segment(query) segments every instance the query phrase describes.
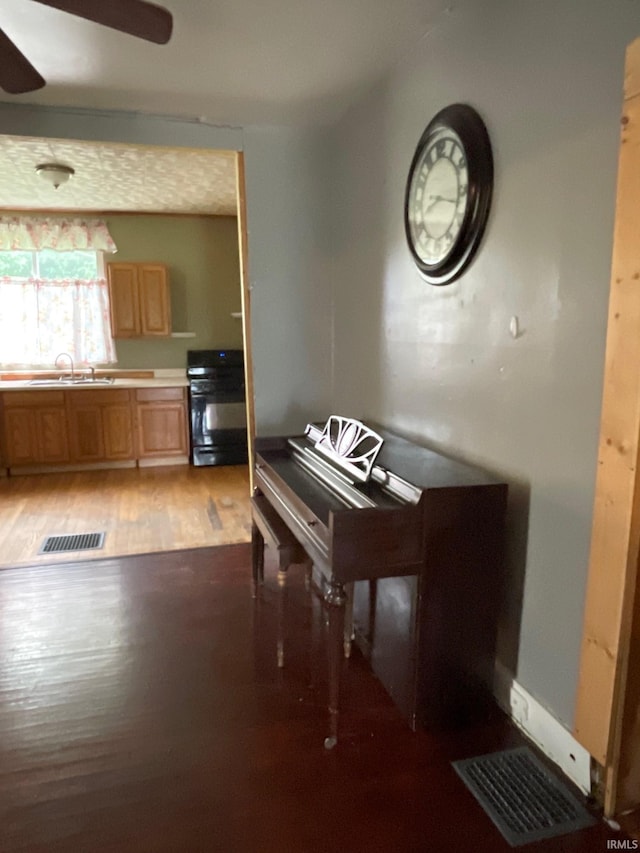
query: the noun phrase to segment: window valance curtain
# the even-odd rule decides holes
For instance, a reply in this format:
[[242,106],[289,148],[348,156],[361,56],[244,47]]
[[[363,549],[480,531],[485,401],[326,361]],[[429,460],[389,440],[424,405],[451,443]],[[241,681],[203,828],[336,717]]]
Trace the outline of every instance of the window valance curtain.
[[88,250],[115,253],[117,248],[104,221],[95,219],[12,216],[2,216],[0,220],[0,251],[38,251],[46,249],[58,251],[69,251]]

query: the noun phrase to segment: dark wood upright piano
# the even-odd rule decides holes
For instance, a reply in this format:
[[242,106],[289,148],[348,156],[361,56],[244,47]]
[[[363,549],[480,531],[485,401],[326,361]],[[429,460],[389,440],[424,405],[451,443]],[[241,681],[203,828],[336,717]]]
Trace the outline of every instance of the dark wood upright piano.
[[255,493],[264,496],[308,554],[328,608],[330,628],[329,669],[330,732],[325,744],[329,748],[337,741],[340,676],[346,624],[371,666],[411,725],[430,728],[462,725],[484,714],[491,701],[497,625],[502,587],[503,535],[508,486],[475,467],[461,463],[402,438],[378,426],[334,415],[324,424],[309,424],[304,435],[256,439]]

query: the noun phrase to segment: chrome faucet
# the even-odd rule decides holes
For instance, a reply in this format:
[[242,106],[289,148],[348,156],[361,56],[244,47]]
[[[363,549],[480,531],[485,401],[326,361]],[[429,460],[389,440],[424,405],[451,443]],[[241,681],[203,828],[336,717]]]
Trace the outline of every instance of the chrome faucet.
[[[74,363],[72,357],[69,353],[63,352],[56,356],[55,362],[54,366],[59,370],[61,369],[58,363],[61,358],[65,357],[69,360],[70,368],[70,377],[72,382],[74,381],[75,377]],[[62,380],[63,376],[60,377]]]

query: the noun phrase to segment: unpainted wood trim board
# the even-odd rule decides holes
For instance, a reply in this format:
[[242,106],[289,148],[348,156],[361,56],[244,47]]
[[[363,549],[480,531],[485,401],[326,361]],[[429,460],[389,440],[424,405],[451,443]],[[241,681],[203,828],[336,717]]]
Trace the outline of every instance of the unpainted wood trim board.
[[[574,736],[605,769],[604,803],[606,814],[611,815],[617,811],[621,740],[627,671],[630,653],[639,654],[640,642],[632,649],[633,612],[640,541],[640,495],[638,477],[640,418],[640,89],[636,84],[640,79],[640,39],[627,50],[624,100],[620,148],[602,408],[591,547],[578,691],[574,724]],[[640,774],[640,762],[635,772]]]
[[251,327],[251,293],[249,283],[248,242],[244,156],[243,152],[236,152],[236,172],[238,237],[240,254],[241,297],[245,370],[245,387],[246,393],[248,446],[250,489],[253,493],[253,487],[255,420]]

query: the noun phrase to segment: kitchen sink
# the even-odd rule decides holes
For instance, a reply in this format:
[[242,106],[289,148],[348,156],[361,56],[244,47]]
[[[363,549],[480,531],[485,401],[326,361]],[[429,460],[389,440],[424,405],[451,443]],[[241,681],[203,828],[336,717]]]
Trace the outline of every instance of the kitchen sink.
[[80,378],[82,379],[67,380],[65,384],[72,385],[111,385],[114,381],[114,377],[86,378]]
[[96,378],[84,377],[61,377],[57,379],[33,379],[29,381],[29,385],[34,386],[58,387],[62,386],[66,387],[94,385],[111,385],[114,381],[114,377],[102,377]]

